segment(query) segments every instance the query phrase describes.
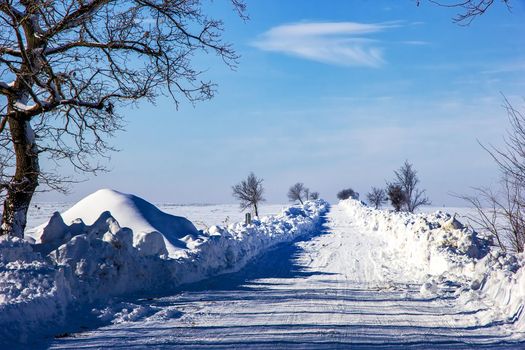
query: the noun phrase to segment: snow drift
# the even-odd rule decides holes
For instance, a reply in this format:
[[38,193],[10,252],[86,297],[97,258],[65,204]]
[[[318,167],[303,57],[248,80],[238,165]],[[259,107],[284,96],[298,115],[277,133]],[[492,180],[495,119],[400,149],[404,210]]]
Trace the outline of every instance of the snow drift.
[[214,226],[204,231],[197,231],[192,223],[186,219],[164,213],[151,204],[138,197],[109,190],[101,190],[85,198],[63,214],[55,213],[48,223],[31,231],[34,245],[24,240],[8,237],[0,237],[0,342],[23,342],[33,332],[48,334],[55,332],[64,324],[69,309],[79,305],[103,302],[112,296],[122,296],[127,294],[165,292],[184,283],[194,282],[218,274],[240,269],[251,259],[265,250],[281,242],[288,241],[317,229],[329,204],[321,200],[312,201],[283,210],[281,214],[253,220],[251,226],[240,223],[232,224],[227,227]]
[[[61,214],[55,213],[47,224],[42,225],[30,231],[29,235],[35,239],[38,243],[50,245],[59,245],[69,240],[68,234],[75,235],[87,232],[90,226],[96,228],[105,225],[105,221],[111,216],[120,226],[129,228],[133,234],[133,246],[139,250],[143,255],[168,255],[173,258],[178,256],[178,250],[187,249],[186,243],[182,238],[188,236],[197,236],[198,232],[194,225],[185,218],[164,213],[152,204],[139,197],[109,189],[102,189],[84,198],[68,210]],[[70,227],[65,222],[72,223]]]
[[481,234],[465,226],[452,215],[439,211],[433,214],[397,213],[385,210],[378,210],[368,207],[360,202],[351,199],[340,202],[353,222],[364,229],[388,235],[389,251],[382,254],[390,256],[389,262],[400,265],[398,269],[406,271],[406,275],[421,286],[421,294],[426,297],[445,297],[449,292],[461,298],[465,304],[473,302],[485,304],[487,312],[479,320],[480,325],[487,325],[497,323],[514,323],[516,331],[516,338],[520,337],[525,330],[525,318],[522,310],[525,304],[525,258],[522,254],[506,253],[493,244],[490,236]]

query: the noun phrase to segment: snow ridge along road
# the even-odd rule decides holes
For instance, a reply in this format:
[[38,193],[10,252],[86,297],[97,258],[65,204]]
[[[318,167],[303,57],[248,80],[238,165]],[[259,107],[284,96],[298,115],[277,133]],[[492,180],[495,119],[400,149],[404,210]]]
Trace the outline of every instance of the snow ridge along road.
[[[92,327],[114,319],[133,320],[140,318],[149,308],[134,309],[127,315],[128,308],[113,312],[113,306],[107,304],[124,298],[174,294],[181,286],[222,274],[238,271],[254,258],[283,242],[289,242],[299,237],[317,232],[329,205],[323,199],[286,207],[278,214],[253,219],[249,225],[239,222],[198,231],[187,219],[164,213],[150,203],[136,196],[104,188],[90,195],[62,214],[55,212],[48,223],[34,229],[27,239],[5,236],[0,237],[0,349],[11,349],[15,346],[30,348],[55,335]],[[119,221],[108,211],[108,207],[115,212]]]
[[58,339],[50,345],[55,349],[78,348],[195,348],[260,348],[309,348],[314,349],[337,348],[425,348],[461,349],[484,348],[523,349],[525,344],[516,342],[517,331],[512,323],[496,320],[483,321],[490,307],[481,301],[465,303],[460,295],[455,297],[453,284],[449,288],[449,293],[434,297],[421,295],[421,284],[390,253],[388,236],[355,225],[342,205],[331,207],[324,229],[313,236],[290,243],[284,243],[252,262],[240,272],[220,276],[188,286],[181,292],[171,296],[117,303],[111,306],[112,325]]

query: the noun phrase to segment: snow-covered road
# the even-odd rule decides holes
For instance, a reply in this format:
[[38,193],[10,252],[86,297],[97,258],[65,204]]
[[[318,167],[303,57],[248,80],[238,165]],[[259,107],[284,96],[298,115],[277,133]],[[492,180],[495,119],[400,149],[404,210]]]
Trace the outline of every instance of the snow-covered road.
[[54,340],[51,348],[142,348],[149,346],[156,348],[270,348],[429,348],[525,348],[523,344],[504,343],[512,331],[510,326],[493,322],[480,328],[479,321],[485,313],[483,304],[464,306],[456,297],[426,298],[419,293],[420,287],[403,268],[403,262],[395,264],[387,254],[385,238],[376,232],[364,232],[353,225],[341,207],[334,205],[328,215],[324,230],[316,235],[290,244],[284,244],[265,254],[238,273],[224,275],[193,285],[174,295],[127,303],[128,310],[136,314],[132,321],[118,323]]

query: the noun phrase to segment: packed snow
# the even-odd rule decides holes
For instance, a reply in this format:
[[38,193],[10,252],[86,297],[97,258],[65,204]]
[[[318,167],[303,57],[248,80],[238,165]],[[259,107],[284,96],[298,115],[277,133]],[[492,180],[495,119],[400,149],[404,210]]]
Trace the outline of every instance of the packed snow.
[[364,230],[369,230],[386,236],[387,245],[381,254],[388,257],[388,264],[392,265],[412,282],[421,285],[420,292],[422,296],[443,298],[452,296],[459,299],[466,306],[473,304],[483,304],[485,312],[477,316],[476,326],[481,327],[502,324],[511,324],[510,330],[512,334],[509,338],[523,341],[525,334],[525,317],[522,313],[525,302],[525,269],[522,268],[525,262],[523,254],[506,253],[492,243],[492,237],[482,235],[457,220],[456,216],[440,211],[430,214],[395,213],[370,208],[357,201],[347,200],[340,204],[356,224]]
[[[472,346],[521,348],[525,339],[523,308],[525,304],[524,255],[505,253],[494,245],[491,238],[462,223],[457,215],[443,212],[412,214],[373,209],[356,200],[345,200],[330,209],[326,226],[321,228],[329,204],[321,200],[285,208],[281,214],[254,219],[251,226],[240,222],[198,230],[188,219],[163,212],[139,197],[102,189],[61,214],[55,213],[47,223],[31,230],[28,240],[0,237],[0,322],[2,341],[8,344],[28,344],[46,338],[50,348],[152,347],[240,347],[272,348],[279,346],[306,348],[331,348],[339,346],[382,346],[388,348],[468,348]],[[83,330],[79,320],[76,328],[64,326],[67,322],[87,313],[101,322]]]
[[113,296],[138,295],[142,293],[165,292],[186,283],[198,281],[214,275],[237,270],[263,251],[277,244],[314,231],[328,207],[327,203],[320,200],[308,202],[301,206],[291,206],[278,215],[255,218],[249,226],[239,222],[223,226],[212,226],[206,230],[197,230],[189,220],[165,213],[141,198],[111,190],[100,190],[84,199],[62,214],[55,212],[48,223],[29,231],[27,240],[3,236],[0,240],[0,342],[14,344],[32,342],[40,336],[51,335],[63,327],[71,310],[88,304],[103,303]]
[[[319,349],[345,348],[418,349],[460,349],[483,348],[522,349],[524,337],[521,316],[522,297],[508,284],[509,278],[521,279],[519,264],[510,263],[513,258],[496,253],[487,238],[461,225],[453,216],[444,213],[418,214],[395,213],[370,209],[355,201],[350,200],[331,207],[325,227],[316,234],[268,252],[238,272],[202,281],[173,295],[113,304],[101,312],[112,324],[54,340],[50,346],[57,349],[82,348],[246,348],[268,349],[281,348]],[[508,278],[500,278],[499,273],[507,274]],[[493,293],[493,288],[500,291],[500,296]],[[487,279],[475,284],[483,276]]]

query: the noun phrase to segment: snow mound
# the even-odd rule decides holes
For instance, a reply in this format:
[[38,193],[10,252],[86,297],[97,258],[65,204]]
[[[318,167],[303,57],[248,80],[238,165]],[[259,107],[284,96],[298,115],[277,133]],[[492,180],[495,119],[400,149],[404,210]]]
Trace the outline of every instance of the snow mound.
[[346,200],[340,202],[353,222],[364,229],[388,236],[389,250],[384,255],[389,256],[389,263],[398,265],[398,271],[405,271],[405,276],[421,286],[421,294],[426,297],[446,297],[451,293],[462,300],[465,304],[473,303],[484,304],[486,309],[479,318],[480,325],[487,325],[505,323],[512,323],[516,330],[516,337],[521,336],[519,332],[525,332],[525,317],[523,310],[525,303],[525,255],[506,253],[493,244],[490,236],[481,234],[462,224],[452,215],[439,211],[433,214],[398,213],[370,208],[355,200]]
[[[110,189],[101,189],[83,199],[62,214],[56,212],[49,221],[27,233],[39,243],[46,244],[67,241],[72,236],[90,231],[104,224],[109,216],[113,217],[120,226],[128,228],[133,232],[133,245],[139,249],[145,255],[160,255],[167,254],[171,257],[177,257],[180,250],[188,248],[183,238],[189,236],[195,239],[199,233],[193,224],[185,218],[164,213],[152,204],[141,198],[134,195],[126,194]],[[66,223],[70,223],[69,227]]]
[[[236,223],[226,227],[216,226],[199,233],[188,220],[163,213],[151,204],[135,196],[122,194],[115,191],[101,190],[87,197],[62,215],[55,213],[47,224],[32,231],[38,244],[10,237],[1,237],[0,242],[0,345],[23,342],[35,336],[55,334],[66,321],[67,312],[73,308],[107,302],[113,296],[121,296],[165,292],[182,284],[201,280],[218,274],[239,270],[253,258],[272,246],[318,230],[323,215],[328,209],[328,204],[322,200],[312,201],[284,210],[281,214],[253,220],[252,224]],[[123,321],[149,315],[151,310],[122,311],[118,316],[111,308],[105,313],[104,320],[115,313],[115,318]],[[177,248],[175,257],[166,254],[168,243]]]

